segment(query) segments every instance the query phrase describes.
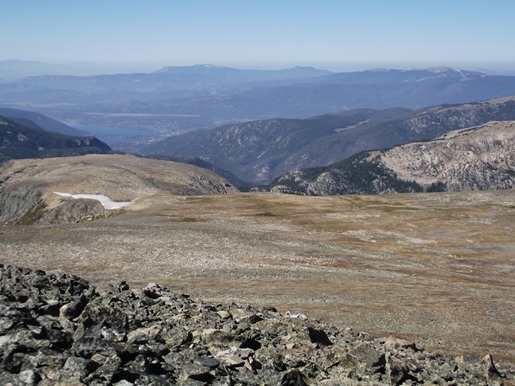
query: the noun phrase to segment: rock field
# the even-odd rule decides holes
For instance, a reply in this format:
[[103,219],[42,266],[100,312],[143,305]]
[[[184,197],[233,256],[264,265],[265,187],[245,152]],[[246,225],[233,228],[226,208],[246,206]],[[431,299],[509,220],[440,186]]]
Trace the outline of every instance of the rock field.
[[282,314],[272,307],[260,309],[229,303],[207,303],[151,283],[141,290],[133,290],[124,281],[98,290],[79,277],[61,272],[48,272],[0,264],[0,382],[4,385],[183,385],[279,385],[283,386],[332,385],[513,385],[515,369],[495,364],[491,356],[462,356],[451,358],[418,347],[411,341],[394,337],[377,338],[350,329],[340,330],[329,323],[309,318],[302,314]]

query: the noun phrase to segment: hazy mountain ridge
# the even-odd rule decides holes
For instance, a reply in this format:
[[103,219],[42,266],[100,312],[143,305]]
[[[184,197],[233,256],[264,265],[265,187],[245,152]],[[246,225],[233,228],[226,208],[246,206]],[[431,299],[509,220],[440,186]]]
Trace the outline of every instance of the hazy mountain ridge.
[[162,135],[202,128],[212,128],[228,123],[274,118],[307,118],[311,116],[357,108],[383,109],[393,107],[400,107],[416,109],[444,103],[463,103],[515,95],[515,76],[497,76],[443,67],[439,68],[408,70],[375,70],[341,73],[334,73],[309,67],[296,67],[284,70],[245,70],[207,65],[167,67],[151,73],[140,73],[88,76],[38,76],[0,85],[0,104],[16,108],[22,105],[29,109],[37,105],[37,110],[62,120],[102,126],[135,127],[153,130]]
[[289,81],[297,79],[302,79],[327,75],[332,73],[331,71],[323,70],[312,67],[305,67],[297,66],[292,68],[280,70],[266,70],[244,69],[239,69],[227,67],[204,64],[205,65],[181,66],[171,66],[165,67],[152,73],[153,74],[179,75],[178,79],[186,75],[209,79],[217,82],[238,84],[239,83],[244,83],[264,82],[280,80],[281,81]]
[[39,126],[43,129],[47,131],[67,135],[80,136],[84,136],[88,134],[85,131],[73,128],[61,122],[48,117],[42,114],[34,112],[22,110],[6,108],[0,108],[0,115],[8,118],[14,121],[18,119],[30,120]]
[[40,127],[33,122],[25,119],[19,118],[15,120],[0,116],[0,162],[10,159],[25,158],[37,158],[67,156],[97,153],[103,154],[112,152],[111,148],[106,144],[94,137],[78,137],[49,132]]
[[365,152],[338,163],[324,167],[299,170],[278,178],[271,184],[272,190],[286,192],[313,195],[364,194],[387,193],[396,193],[430,191],[449,191],[515,189],[515,120],[504,122],[493,122],[477,127],[453,131],[432,141],[410,143],[382,151]]
[[[190,133],[177,137],[172,137],[143,148],[143,154],[154,153],[184,155],[195,155],[228,169],[242,178],[252,181],[261,181],[269,179],[271,175],[278,175],[301,165],[317,165],[327,163],[328,157],[341,154],[341,150],[330,151],[330,145],[336,137],[355,137],[352,128],[362,128],[388,118],[404,115],[411,111],[404,109],[393,109],[385,111],[377,111],[369,109],[364,109],[319,116],[303,120],[297,119],[275,119],[249,122],[223,126],[213,130]],[[336,162],[342,157],[329,158]]]
[[5,98],[6,103],[15,98],[23,96],[26,92],[35,92],[29,97],[35,100],[46,102],[55,101],[60,97],[65,96],[71,97],[68,102],[78,101],[89,103],[109,102],[114,103],[137,101],[148,101],[161,102],[166,100],[205,95],[222,95],[246,90],[250,88],[247,84],[263,81],[280,80],[288,80],[292,82],[296,80],[330,73],[328,71],[311,68],[294,68],[286,70],[245,70],[205,65],[180,67],[167,67],[151,73],[138,73],[82,76],[50,75],[33,76],[1,86],[4,94],[13,94]]
[[403,107],[417,109],[433,105],[445,103],[464,103],[511,96],[515,94],[515,77],[489,76],[481,76],[470,78],[431,76],[412,81],[402,80],[395,82],[365,80],[361,83],[352,80],[341,82],[330,83],[324,76],[314,83],[292,84],[280,87],[256,89],[230,97],[230,105],[237,111],[244,111],[245,107],[255,114],[268,111],[276,116],[289,117],[302,117],[334,111],[359,108],[368,108],[381,109],[393,107]]
[[515,120],[515,97],[470,104],[437,106],[417,111],[399,108],[383,110],[362,109],[318,116],[303,120],[287,119],[276,119],[256,121],[223,126],[211,131],[190,132],[180,136],[171,137],[139,149],[142,154],[159,154],[171,156],[195,156],[229,170],[240,178],[257,183],[268,183],[274,178],[293,170],[308,167],[327,165],[341,160],[365,150],[382,149],[409,142],[435,138],[450,131],[482,124],[492,120]]
[[392,69],[375,69],[355,72],[328,74],[313,81],[322,83],[345,84],[369,84],[392,83],[404,83],[419,82],[430,79],[452,79],[467,80],[487,77],[488,75],[478,72],[463,70],[444,66],[406,70]]
[[108,69],[104,66],[86,63],[64,64],[55,64],[36,61],[14,60],[5,60],[0,62],[0,81],[10,82],[30,76],[49,75],[49,74],[58,75],[67,75],[82,76],[103,73]]

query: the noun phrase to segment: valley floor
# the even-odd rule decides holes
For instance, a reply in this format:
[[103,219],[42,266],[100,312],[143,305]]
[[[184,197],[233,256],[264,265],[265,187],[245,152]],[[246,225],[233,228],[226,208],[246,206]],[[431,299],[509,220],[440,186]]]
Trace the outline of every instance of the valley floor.
[[276,306],[281,312],[301,312],[330,321],[341,327],[386,336],[391,334],[415,340],[417,345],[457,355],[492,353],[495,360],[515,363],[515,198],[515,191],[328,197],[307,197],[266,194],[244,194],[184,197],[160,195],[140,199],[126,208],[123,214],[102,220],[72,225],[18,226],[0,228],[0,262],[48,270],[60,269],[83,277],[97,286],[127,280],[133,288],[153,282],[207,301]]

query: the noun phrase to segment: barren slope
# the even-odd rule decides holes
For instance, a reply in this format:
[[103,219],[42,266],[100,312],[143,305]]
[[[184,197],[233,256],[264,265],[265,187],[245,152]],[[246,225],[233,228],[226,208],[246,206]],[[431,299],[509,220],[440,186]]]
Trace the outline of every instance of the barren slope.
[[[10,161],[0,166],[0,223],[20,222],[20,215],[25,217],[23,222],[30,223],[32,218],[41,218],[42,213],[57,207],[66,199],[53,193],[60,192],[75,194],[103,194],[115,201],[137,201],[138,198],[166,193],[177,195],[196,195],[233,193],[238,191],[226,181],[211,171],[190,165],[166,161],[150,159],[126,155],[87,155],[78,157],[39,159],[31,159]],[[21,207],[28,213],[28,217],[19,211]],[[101,213],[98,217],[106,215]]]
[[420,345],[457,354],[491,352],[496,360],[515,360],[515,190],[454,193],[325,197],[307,197],[266,194],[248,194],[183,197],[162,194],[145,197],[118,216],[86,223],[3,227],[0,231],[0,262],[50,270],[59,269],[82,276],[96,284],[115,283],[124,279],[134,286],[155,282],[209,301],[234,301],[256,305],[273,305],[281,311],[302,312],[331,321],[341,326],[380,335],[393,334],[413,339]]

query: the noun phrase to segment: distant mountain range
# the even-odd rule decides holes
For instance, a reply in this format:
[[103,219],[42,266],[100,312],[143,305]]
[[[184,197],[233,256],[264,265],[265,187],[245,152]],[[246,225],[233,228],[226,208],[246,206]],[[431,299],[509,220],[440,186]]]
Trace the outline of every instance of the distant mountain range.
[[515,95],[515,77],[505,76],[491,76],[475,72],[464,71],[443,67],[418,70],[374,70],[358,72],[332,74],[306,80],[305,82],[274,87],[255,89],[232,97],[230,102],[235,110],[243,110],[248,106],[257,114],[267,111],[282,117],[304,117],[317,114],[359,108],[368,108],[381,109],[393,107],[402,107],[416,109],[443,103],[451,104],[471,102]]
[[127,68],[114,67],[107,65],[102,65],[90,63],[76,63],[64,64],[48,63],[37,61],[15,60],[5,60],[0,62],[0,82],[10,82],[22,79],[30,76],[53,75],[80,76],[87,76],[110,73],[131,72],[139,71],[138,70]]
[[193,131],[180,136],[174,136],[152,144],[139,147],[139,153],[146,155],[157,154],[168,156],[197,157],[228,170],[244,180],[251,181],[256,184],[266,184],[281,175],[296,169],[317,166],[324,166],[344,159],[362,151],[387,148],[409,142],[432,139],[453,130],[480,125],[493,120],[515,120],[515,97],[485,101],[479,103],[435,106],[415,111],[401,108],[395,108],[382,110],[364,109],[351,110],[333,114],[327,114],[306,119],[279,119],[261,120],[231,125],[226,125],[213,130]]
[[9,159],[32,158],[42,158],[81,155],[94,153],[101,154],[112,153],[111,147],[94,137],[82,137],[65,135],[47,131],[30,120],[19,118],[7,118],[0,115],[0,163]]
[[515,120],[505,122],[491,122],[481,126],[453,131],[431,141],[410,143],[381,151],[364,152],[337,163],[325,167],[311,168],[291,172],[274,180],[271,185],[272,190],[294,194],[325,195],[392,193],[478,190],[497,189],[515,189]]
[[0,96],[0,103],[17,101],[22,96],[27,104],[36,101],[43,103],[47,102],[88,103],[94,104],[103,103],[112,103],[117,104],[131,102],[147,103],[152,102],[157,108],[161,104],[180,99],[195,97],[227,96],[235,93],[252,89],[253,85],[260,82],[281,81],[288,83],[294,83],[302,79],[315,77],[331,73],[309,67],[297,67],[285,70],[244,70],[206,65],[198,65],[183,67],[167,67],[152,73],[139,73],[85,76],[44,75],[28,77],[11,83],[0,85],[4,95]]
[[490,75],[445,67],[408,70],[384,69],[342,73],[334,73],[309,67],[296,67],[284,70],[245,70],[207,65],[167,67],[152,73],[140,73],[87,76],[59,76],[53,75],[29,77],[0,85],[0,106],[38,111],[62,120],[94,125],[141,128],[152,130],[159,136],[203,128],[210,129],[229,123],[275,118],[305,118],[326,113],[359,108],[383,109],[397,107],[416,109],[444,103],[467,103],[515,95],[515,77]]

